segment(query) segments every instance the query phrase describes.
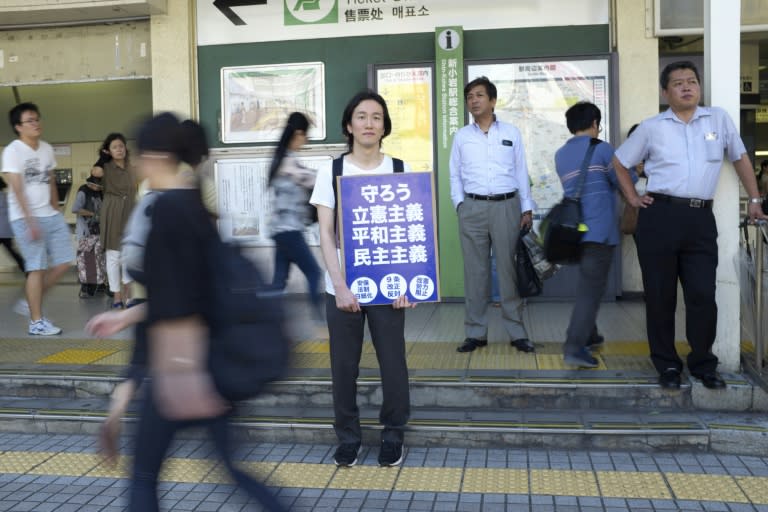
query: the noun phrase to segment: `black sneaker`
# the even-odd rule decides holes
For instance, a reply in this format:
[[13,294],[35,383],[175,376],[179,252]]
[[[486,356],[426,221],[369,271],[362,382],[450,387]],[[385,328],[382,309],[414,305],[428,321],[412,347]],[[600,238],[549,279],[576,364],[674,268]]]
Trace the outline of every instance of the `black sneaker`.
[[358,456],[361,450],[361,445],[359,444],[346,443],[338,446],[333,457],[334,461],[337,466],[350,467],[354,466],[358,460]]
[[389,441],[382,441],[378,461],[379,465],[383,467],[391,467],[398,466],[402,463],[404,451],[403,448],[403,444]]

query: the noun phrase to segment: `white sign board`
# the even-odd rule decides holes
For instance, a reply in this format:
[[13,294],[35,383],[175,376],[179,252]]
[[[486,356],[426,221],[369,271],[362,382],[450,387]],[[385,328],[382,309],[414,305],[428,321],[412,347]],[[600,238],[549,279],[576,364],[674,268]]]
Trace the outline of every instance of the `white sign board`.
[[[273,245],[268,226],[271,215],[270,193],[268,185],[268,175],[271,157],[259,157],[243,159],[222,159],[215,162],[215,177],[218,201],[219,228],[222,238],[249,245],[262,246]],[[316,169],[324,162],[331,160],[331,156],[305,156],[298,159],[306,167]],[[316,229],[307,231],[309,245],[320,245]]]
[[385,34],[431,32],[438,26],[461,24],[465,30],[471,30],[550,26],[594,25],[609,24],[610,0],[552,0],[533,2],[502,0],[374,0],[271,0],[265,2],[254,0],[250,6],[247,1],[239,0],[236,7],[225,1],[197,0],[198,46],[223,44],[362,36]]

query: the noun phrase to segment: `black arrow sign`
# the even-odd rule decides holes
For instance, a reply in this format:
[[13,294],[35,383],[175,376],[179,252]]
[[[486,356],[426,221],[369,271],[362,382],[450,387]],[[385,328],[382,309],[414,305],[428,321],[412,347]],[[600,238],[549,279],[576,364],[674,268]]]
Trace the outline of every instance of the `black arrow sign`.
[[215,0],[212,4],[224,14],[234,25],[247,25],[232,9],[232,7],[262,5],[267,5],[267,0]]

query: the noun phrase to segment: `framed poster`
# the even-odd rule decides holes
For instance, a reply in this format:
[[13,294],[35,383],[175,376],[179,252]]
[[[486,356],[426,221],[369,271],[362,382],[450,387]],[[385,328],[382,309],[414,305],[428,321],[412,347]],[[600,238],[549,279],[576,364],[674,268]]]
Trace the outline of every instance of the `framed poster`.
[[611,87],[609,57],[601,56],[572,60],[522,61],[510,62],[470,63],[467,67],[466,82],[485,75],[497,86],[498,94],[495,112],[500,119],[513,124],[519,129],[523,137],[533,196],[537,204],[537,216],[546,212],[562,198],[563,191],[554,165],[554,154],[571,136],[566,126],[565,111],[575,103],[586,100],[596,104],[601,111],[603,132],[600,136],[610,142],[612,135]]
[[324,140],[326,131],[325,112],[324,63],[319,62],[253,66],[229,67],[221,68],[221,89],[222,93],[221,116],[221,139],[225,143],[277,142],[289,115],[295,111],[304,113],[312,122],[308,135],[309,140]]
[[[268,181],[268,175],[271,157],[256,157],[244,159],[222,159],[215,162],[215,178],[217,193],[219,220],[219,230],[224,240],[232,240],[245,245],[258,246],[274,245],[269,230],[269,220],[272,214]],[[329,156],[305,156],[298,158],[302,165],[315,169],[333,158]],[[308,229],[307,236],[309,245],[319,245],[319,240],[316,232]]]
[[439,277],[433,172],[409,172],[365,175],[340,176],[338,181],[340,194],[339,213],[339,230],[342,258],[342,267],[347,285],[362,305],[390,304],[401,295],[407,295],[410,302],[435,302],[440,300]]
[[426,65],[404,66],[398,65],[376,66],[375,71],[373,88],[386,100],[392,121],[392,133],[383,140],[383,152],[404,160],[416,171],[434,171],[433,121],[433,65]]

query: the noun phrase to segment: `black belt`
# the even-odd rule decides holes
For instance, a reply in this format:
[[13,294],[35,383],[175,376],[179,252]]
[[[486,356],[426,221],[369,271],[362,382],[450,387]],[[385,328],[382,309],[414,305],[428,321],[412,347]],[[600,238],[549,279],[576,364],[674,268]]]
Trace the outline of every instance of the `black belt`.
[[471,199],[476,200],[496,201],[500,201],[510,199],[515,197],[516,191],[506,193],[502,194],[486,195],[482,195],[469,193],[465,193],[465,196]]
[[667,202],[674,204],[683,205],[692,208],[711,208],[713,204],[713,200],[709,199],[687,198],[677,197],[659,193],[651,192],[647,194],[655,199],[655,200]]

